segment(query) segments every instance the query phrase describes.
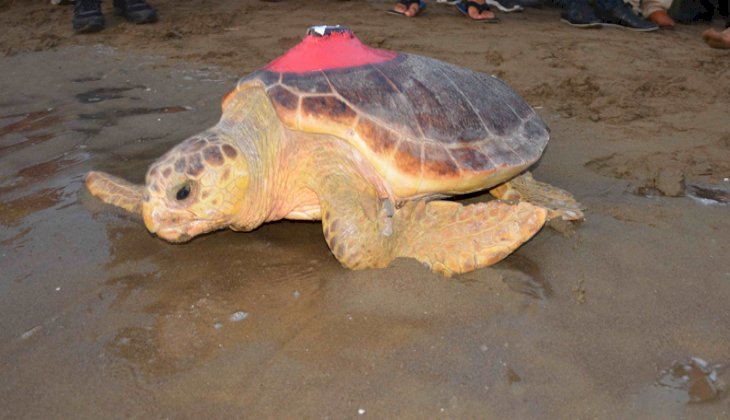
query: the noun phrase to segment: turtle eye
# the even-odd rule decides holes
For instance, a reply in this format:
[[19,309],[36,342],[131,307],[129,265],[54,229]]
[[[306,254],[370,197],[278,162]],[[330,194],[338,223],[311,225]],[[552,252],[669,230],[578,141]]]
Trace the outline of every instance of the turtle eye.
[[176,196],[176,200],[181,201],[185,200],[189,195],[191,191],[191,187],[189,183],[186,183],[180,187],[176,193],[175,198]]

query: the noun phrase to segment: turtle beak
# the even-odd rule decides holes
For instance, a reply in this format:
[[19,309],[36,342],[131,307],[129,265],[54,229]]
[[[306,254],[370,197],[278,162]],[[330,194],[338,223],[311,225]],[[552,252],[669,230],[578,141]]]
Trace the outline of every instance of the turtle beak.
[[154,205],[154,203],[144,203],[142,210],[142,214],[145,225],[149,232],[158,236],[168,241],[174,241],[176,242],[181,233],[177,228],[165,227],[170,224],[160,211],[158,205]]
[[[142,214],[146,228],[151,233],[166,241],[175,243],[186,242],[199,233],[189,223],[177,224],[177,219],[181,215],[172,215],[160,210],[160,206],[145,202],[142,208]],[[173,220],[176,224],[172,224]]]
[[143,205],[142,212],[144,223],[147,229],[152,233],[156,233],[159,229],[159,217],[157,217],[156,211],[152,209],[152,207],[147,205]]

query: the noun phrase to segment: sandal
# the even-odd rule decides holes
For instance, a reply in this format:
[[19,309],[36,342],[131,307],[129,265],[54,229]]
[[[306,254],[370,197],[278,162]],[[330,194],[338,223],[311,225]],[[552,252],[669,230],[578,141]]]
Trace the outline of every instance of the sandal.
[[496,16],[492,18],[482,19],[475,19],[470,16],[468,12],[469,7],[475,7],[480,15],[483,11],[489,11],[490,7],[486,3],[480,4],[470,0],[456,5],[457,9],[463,14],[468,17],[472,20],[479,23],[497,23],[501,20]]
[[[408,10],[412,4],[417,3],[419,8],[415,15],[413,17],[417,16],[426,9],[426,5],[425,1],[421,0],[398,0],[398,2],[406,7],[406,10]],[[391,14],[405,16],[405,12],[400,12],[394,9],[391,9],[386,11],[386,12]]]

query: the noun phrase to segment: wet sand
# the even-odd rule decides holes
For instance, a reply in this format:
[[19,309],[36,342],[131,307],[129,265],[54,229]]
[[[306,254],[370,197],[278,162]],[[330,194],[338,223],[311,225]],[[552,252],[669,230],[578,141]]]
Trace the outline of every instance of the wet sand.
[[[577,30],[560,23],[555,8],[504,16],[500,25],[474,25],[448,7],[432,2],[426,15],[411,21],[383,14],[389,1],[258,2],[156,0],[163,21],[138,28],[108,15],[108,29],[96,35],[72,36],[69,8],[39,2],[0,2],[0,52],[0,267],[0,417],[5,418],[230,418],[290,417],[521,418],[728,418],[730,405],[724,385],[730,381],[730,228],[727,199],[730,188],[730,53],[708,49],[699,37],[706,24],[649,34],[612,30]],[[98,168],[140,183],[146,167],[167,149],[218,121],[220,97],[242,76],[276,57],[298,42],[307,26],[324,22],[346,24],[371,46],[428,55],[503,78],[534,106],[552,129],[552,140],[534,176],[571,191],[588,208],[586,222],[567,234],[547,228],[497,266],[449,279],[433,274],[413,260],[398,260],[386,269],[351,272],[341,267],[328,251],[319,224],[286,222],[269,224],[251,233],[218,232],[175,246],[150,236],[139,219],[98,203],[83,189],[83,175]]]

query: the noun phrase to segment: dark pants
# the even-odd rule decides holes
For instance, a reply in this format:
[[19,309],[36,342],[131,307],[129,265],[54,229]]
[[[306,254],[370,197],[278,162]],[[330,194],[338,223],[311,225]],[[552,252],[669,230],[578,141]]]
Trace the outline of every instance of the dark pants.
[[[674,0],[670,9],[670,15],[679,22],[688,23],[695,21],[711,21],[716,11],[721,15],[726,16],[730,13],[728,5],[728,0]],[[730,18],[728,18],[726,25],[730,23]]]
[[621,7],[625,4],[623,0],[562,0],[562,5],[567,8],[579,6],[580,7],[591,6],[595,6],[597,9],[608,10],[616,9],[617,7]]

